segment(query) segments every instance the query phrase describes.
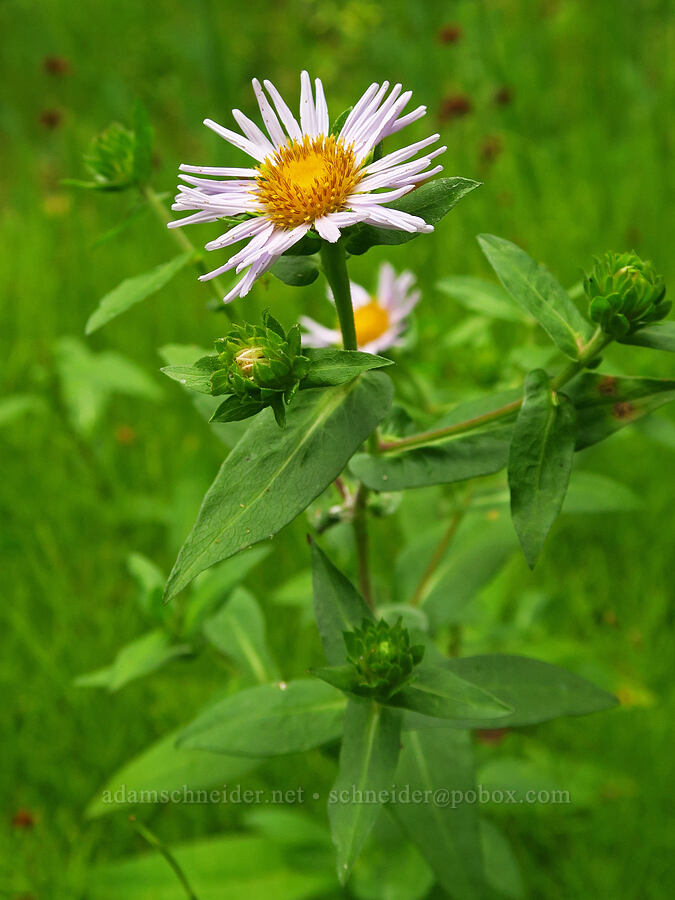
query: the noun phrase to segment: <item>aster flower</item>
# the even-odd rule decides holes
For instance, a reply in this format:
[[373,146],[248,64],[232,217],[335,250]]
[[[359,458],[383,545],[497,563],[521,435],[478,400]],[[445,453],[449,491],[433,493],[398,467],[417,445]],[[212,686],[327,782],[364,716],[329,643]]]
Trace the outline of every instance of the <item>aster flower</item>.
[[251,168],[181,165],[181,184],[172,209],[192,213],[170,224],[170,228],[243,215],[249,216],[206,245],[207,250],[221,249],[247,239],[248,244],[200,280],[207,280],[232,269],[245,274],[223,300],[228,301],[248,293],[254,281],[312,229],[327,242],[337,243],[344,228],[360,223],[412,233],[433,231],[433,227],[417,216],[385,206],[441,170],[442,166],[431,166],[432,159],[447,148],[442,147],[418,157],[418,153],[438,141],[438,133],[375,160],[372,153],[379,142],[425,115],[426,106],[402,115],[413,94],[397,84],[389,92],[389,83],[372,84],[349,112],[338,134],[331,134],[327,106],[321,81],[316,78],[314,95],[308,72],[302,71],[299,123],[272,83],[264,81],[271,103],[257,78],[252,82],[267,135],[238,109],[232,112],[243,135],[206,118],[205,124],[224,139],[253,158],[255,164]]
[[[378,354],[394,346],[400,346],[405,328],[405,320],[420,299],[420,292],[413,289],[416,279],[411,272],[406,271],[397,276],[392,266],[385,262],[380,267],[376,292],[372,296],[361,285],[350,282],[358,349],[369,353]],[[302,316],[299,321],[304,328],[303,345],[309,347],[340,346],[342,341],[340,330],[325,327],[310,317]],[[334,299],[329,288],[328,293],[329,300]]]

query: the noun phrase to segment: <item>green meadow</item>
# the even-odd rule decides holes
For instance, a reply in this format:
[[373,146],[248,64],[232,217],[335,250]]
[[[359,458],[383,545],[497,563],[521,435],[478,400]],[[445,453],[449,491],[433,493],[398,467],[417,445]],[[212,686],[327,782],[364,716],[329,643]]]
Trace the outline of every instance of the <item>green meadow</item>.
[[[415,341],[400,363],[419,372],[415,389],[433,406],[522,383],[527,349],[534,358],[546,340],[538,330],[517,336],[514,323],[493,322],[438,288],[450,274],[494,278],[474,237],[485,231],[516,242],[572,289],[599,252],[632,249],[652,260],[675,295],[673,129],[675,18],[668,0],[290,0],[238,3],[228,0],[83,2],[5,0],[0,9],[2,34],[0,128],[0,337],[3,361],[0,406],[1,739],[0,746],[0,897],[159,900],[161,892],[91,887],[105,865],[148,849],[123,808],[92,817],[86,809],[115,771],[150,744],[184,723],[239,675],[214,649],[202,648],[114,691],[74,684],[77,677],[110,664],[121,647],[147,630],[127,558],[137,552],[168,573],[226,451],[179,385],[161,375],[159,348],[172,344],[212,345],[229,323],[189,266],[159,292],[85,338],[85,324],[101,298],[121,281],[176,256],[172,236],[133,192],[76,191],[61,181],[85,176],[82,158],[93,136],[112,121],[130,123],[135,100],[143,100],[155,130],[154,187],[169,208],[179,163],[242,165],[241,159],[201,124],[207,116],[232,127],[232,107],[257,118],[250,78],[270,77],[290,104],[297,104],[300,69],[322,78],[332,117],[353,103],[372,81],[402,82],[429,114],[410,128],[412,141],[438,130],[445,145],[444,172],[483,182],[428,237],[354,258],[350,276],[372,289],[380,260],[414,271],[423,294],[414,321]],[[616,483],[609,507],[580,490],[556,524],[534,572],[517,552],[477,592],[449,638],[468,652],[518,652],[565,666],[620,697],[615,710],[475,739],[484,784],[570,791],[569,804],[491,805],[486,811],[508,839],[522,879],[517,897],[556,899],[660,900],[673,892],[673,743],[675,648],[673,613],[673,411],[666,407],[577,456],[577,469]],[[243,579],[265,611],[268,644],[284,679],[303,674],[321,654],[304,578],[312,510],[285,529]],[[169,847],[221,833],[260,834],[255,808],[233,804],[146,804],[134,814]],[[377,519],[371,532],[375,589],[386,596],[394,560],[418,533],[431,525],[443,491],[433,488],[407,494],[397,519]],[[268,276],[230,310],[255,322],[267,306],[288,327],[304,312],[333,326],[323,280],[296,290]],[[335,763],[316,749],[305,757],[278,757],[232,781],[258,790],[305,785],[310,794],[331,784]],[[637,347],[610,347],[606,371],[672,378],[672,356]],[[367,892],[365,876],[345,890],[327,878],[282,896],[270,883],[240,896],[406,900]],[[324,537],[339,565],[348,567],[350,535],[339,525]],[[318,848],[304,871],[333,874],[330,854]],[[325,805],[310,802],[294,808],[326,830]],[[219,233],[214,225],[185,230],[198,247]],[[111,368],[108,383],[99,383],[93,353]],[[509,516],[507,507],[495,506],[485,516]]]

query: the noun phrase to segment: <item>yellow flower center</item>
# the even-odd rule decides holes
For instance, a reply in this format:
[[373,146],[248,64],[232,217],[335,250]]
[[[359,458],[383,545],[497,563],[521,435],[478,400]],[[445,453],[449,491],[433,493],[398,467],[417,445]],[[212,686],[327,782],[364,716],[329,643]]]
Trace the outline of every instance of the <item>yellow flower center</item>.
[[361,178],[355,160],[353,149],[331,135],[327,137],[322,136],[312,139],[306,135],[301,142],[292,141],[280,148],[258,167],[256,196],[262,204],[268,217],[274,224],[287,228],[293,228],[341,209],[350,193]]
[[388,312],[374,300],[354,311],[355,328],[358,346],[362,347],[381,336],[391,326]]

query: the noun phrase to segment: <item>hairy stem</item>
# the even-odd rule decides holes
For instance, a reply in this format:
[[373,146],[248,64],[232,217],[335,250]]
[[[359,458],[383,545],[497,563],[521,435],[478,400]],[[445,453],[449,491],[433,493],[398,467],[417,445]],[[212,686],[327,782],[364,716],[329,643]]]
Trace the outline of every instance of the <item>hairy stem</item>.
[[[191,253],[194,266],[201,276],[205,274],[207,270],[201,253],[185,234],[182,228],[169,229],[173,239],[182,250]],[[142,194],[157,217],[165,225],[172,221],[169,212],[156,192],[150,187],[146,185],[141,188]],[[207,282],[214,296],[222,305],[222,310],[231,321],[233,316],[228,305],[221,302],[227,291],[218,278],[213,278]]]
[[[522,397],[495,410],[465,421],[449,426],[417,434],[404,438],[387,442],[380,442],[379,447],[380,452],[391,452],[418,446],[470,431],[490,422],[500,421],[521,408],[523,402]],[[589,365],[612,339],[598,328],[581,352],[578,359],[570,363],[556,376],[551,381],[551,389],[555,391],[559,390],[576,375]]]
[[324,273],[332,291],[336,306],[343,342],[344,350],[357,350],[357,343],[349,278],[347,270],[345,252],[341,239],[334,243],[322,241],[321,250],[321,256]]

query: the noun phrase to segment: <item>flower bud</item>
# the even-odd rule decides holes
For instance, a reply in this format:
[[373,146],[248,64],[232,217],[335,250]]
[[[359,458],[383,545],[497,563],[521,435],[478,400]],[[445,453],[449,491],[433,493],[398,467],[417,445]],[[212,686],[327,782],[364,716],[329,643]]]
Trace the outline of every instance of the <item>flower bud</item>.
[[135,180],[134,163],[136,142],[134,133],[118,123],[113,123],[93,139],[88,152],[84,158],[85,164],[93,177],[95,185],[101,190],[121,190],[133,184]]
[[238,417],[243,418],[254,414],[267,406],[271,406],[280,425],[285,423],[285,406],[289,403],[309,368],[309,360],[301,354],[301,343],[299,326],[293,326],[286,335],[280,324],[266,311],[263,316],[263,327],[249,324],[235,325],[228,335],[216,342],[218,354],[218,367],[211,376],[211,393],[215,395],[230,394],[237,398],[240,404],[232,402],[227,404],[228,418],[232,418],[232,409],[236,407],[247,414]]
[[350,632],[344,632],[344,638],[348,659],[355,667],[360,678],[355,692],[382,700],[388,699],[410,679],[415,666],[421,662],[425,648],[421,645],[410,646],[410,640],[408,630],[403,627],[400,619],[392,628],[384,619],[375,622],[364,619],[361,628]]
[[584,278],[584,288],[590,303],[589,313],[592,320],[599,324],[604,332],[614,338],[620,339],[647,325],[660,320],[668,314],[671,304],[664,299],[665,289],[663,277],[657,274],[650,261],[644,261],[634,252],[620,253],[607,253],[596,260],[593,270]]

